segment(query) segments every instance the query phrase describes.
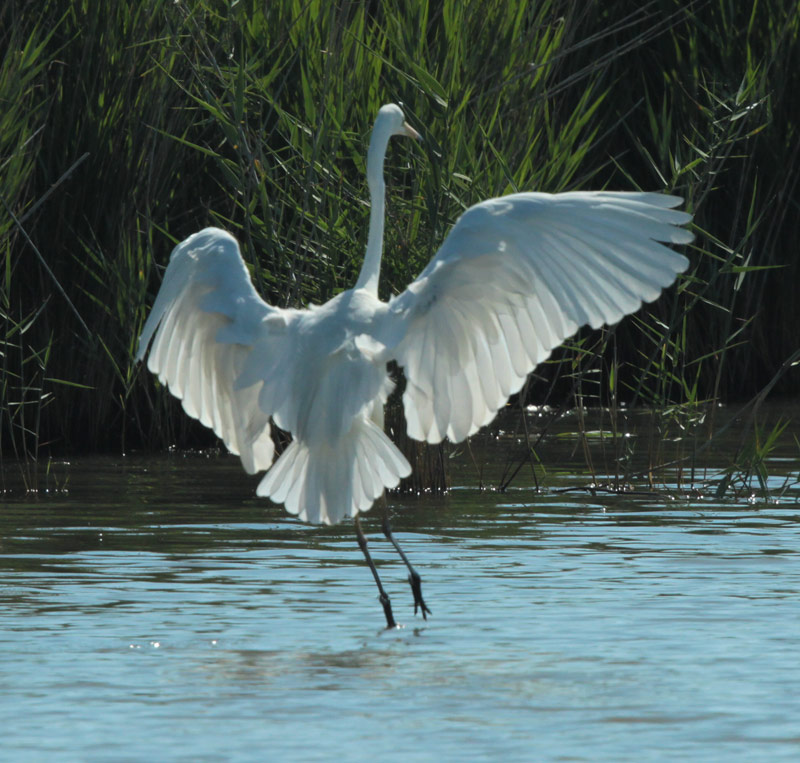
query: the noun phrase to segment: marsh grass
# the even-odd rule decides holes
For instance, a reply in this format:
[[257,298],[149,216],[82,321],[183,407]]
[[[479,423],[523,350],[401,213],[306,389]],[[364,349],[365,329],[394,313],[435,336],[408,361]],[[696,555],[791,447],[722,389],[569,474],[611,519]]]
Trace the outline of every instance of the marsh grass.
[[[388,155],[389,197],[382,296],[397,292],[421,270],[461,211],[480,199],[521,189],[638,188],[679,193],[695,217],[696,242],[688,251],[692,267],[662,299],[611,330],[581,332],[535,372],[522,399],[562,409],[608,409],[609,438],[624,483],[626,405],[653,407],[665,430],[680,430],[700,442],[714,435],[714,406],[721,400],[748,399],[769,386],[771,393],[797,393],[797,368],[782,365],[797,349],[798,224],[800,9],[790,0],[745,5],[716,0],[650,3],[484,2],[329,3],[316,0],[114,3],[10,0],[0,10],[0,249],[3,253],[3,452],[38,458],[43,442],[49,451],[208,444],[214,441],[135,365],[136,340],[173,244],[204,225],[217,224],[236,233],[259,290],[276,305],[297,305],[325,300],[354,282],[364,249],[369,210],[364,179],[366,141],[378,106],[398,100],[426,140],[419,147],[397,141]],[[663,438],[649,445],[654,465],[670,461]],[[420,456],[436,464],[442,454]]]

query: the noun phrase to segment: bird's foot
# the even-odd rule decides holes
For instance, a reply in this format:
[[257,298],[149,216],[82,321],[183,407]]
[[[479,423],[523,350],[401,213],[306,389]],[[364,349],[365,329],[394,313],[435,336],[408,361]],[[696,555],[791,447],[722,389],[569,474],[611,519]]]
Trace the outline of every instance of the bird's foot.
[[424,619],[427,619],[427,615],[432,613],[424,601],[421,590],[421,579],[419,575],[416,571],[412,571],[408,576],[408,580],[411,587],[414,598],[414,614],[416,615],[419,608]]

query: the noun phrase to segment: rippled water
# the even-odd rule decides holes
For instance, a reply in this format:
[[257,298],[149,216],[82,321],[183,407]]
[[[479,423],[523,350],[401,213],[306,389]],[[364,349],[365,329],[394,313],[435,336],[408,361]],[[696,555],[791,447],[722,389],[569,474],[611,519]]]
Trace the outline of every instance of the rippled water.
[[415,618],[404,568],[370,519],[371,548],[403,628],[387,633],[374,587],[349,525],[326,529],[306,527],[253,497],[255,484],[230,457],[179,456],[78,460],[61,469],[69,477],[68,492],[4,502],[0,516],[0,759],[11,760],[545,760],[800,760],[800,492],[791,474],[799,469],[793,454],[776,454],[772,469],[778,500],[717,500],[676,490],[632,495],[557,493],[555,488],[585,483],[585,476],[549,473],[547,490],[536,493],[522,473],[507,493],[476,492],[470,457],[453,462],[457,486],[449,496],[420,499],[391,497],[396,535],[420,572],[432,618]]

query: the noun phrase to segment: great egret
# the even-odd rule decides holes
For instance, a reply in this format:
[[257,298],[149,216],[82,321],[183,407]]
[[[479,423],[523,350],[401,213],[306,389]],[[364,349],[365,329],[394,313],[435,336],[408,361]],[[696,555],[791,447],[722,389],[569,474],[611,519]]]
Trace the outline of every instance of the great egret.
[[[407,378],[403,401],[409,436],[434,444],[446,437],[458,443],[490,422],[511,395],[520,389],[529,373],[581,325],[613,324],[655,298],[688,266],[688,259],[659,243],[687,244],[694,237],[683,228],[691,215],[673,209],[683,201],[679,196],[633,192],[518,193],[480,202],[463,213],[432,260],[407,289],[386,303],[378,298],[384,219],[383,163],[391,135],[417,136],[396,104],[381,107],[372,133],[366,166],[371,205],[366,257],[355,286],[322,305],[288,310],[267,305],[256,293],[234,237],[222,230],[208,227],[175,246],[154,306],[141,334],[137,359],[142,359],[152,338],[148,367],[182,402],[185,412],[216,432],[250,475],[268,469],[256,490],[305,522],[331,524],[352,516],[361,546],[377,582],[388,626],[395,626],[390,604],[368,553],[357,517],[412,471],[409,463],[383,431],[383,408],[392,387],[386,364],[394,359]],[[294,438],[274,464],[270,420]],[[417,608],[428,614],[416,573],[404,556]],[[387,520],[383,531],[394,544]]]

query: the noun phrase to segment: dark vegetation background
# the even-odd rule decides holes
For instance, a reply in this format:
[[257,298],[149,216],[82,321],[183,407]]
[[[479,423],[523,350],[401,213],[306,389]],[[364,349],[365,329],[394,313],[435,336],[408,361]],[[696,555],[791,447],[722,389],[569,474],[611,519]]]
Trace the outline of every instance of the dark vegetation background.
[[393,142],[388,158],[389,203],[382,293],[398,292],[422,268],[460,212],[472,202],[519,189],[557,191],[594,188],[663,190],[684,196],[697,226],[690,271],[658,301],[610,331],[582,333],[539,370],[525,393],[531,402],[606,404],[620,402],[696,409],[717,401],[741,400],[762,393],[797,395],[800,309],[798,298],[800,11],[796,0],[743,3],[732,0],[632,2],[368,2],[157,0],[139,3],[50,0],[7,0],[0,5],[0,363],[2,452],[22,458],[56,450],[204,445],[211,440],[134,360],[136,341],[174,242],[211,223],[236,232],[262,295],[279,305],[319,302],[352,285],[363,257],[369,212],[364,170],[368,133],[379,105],[399,101],[426,143]]

